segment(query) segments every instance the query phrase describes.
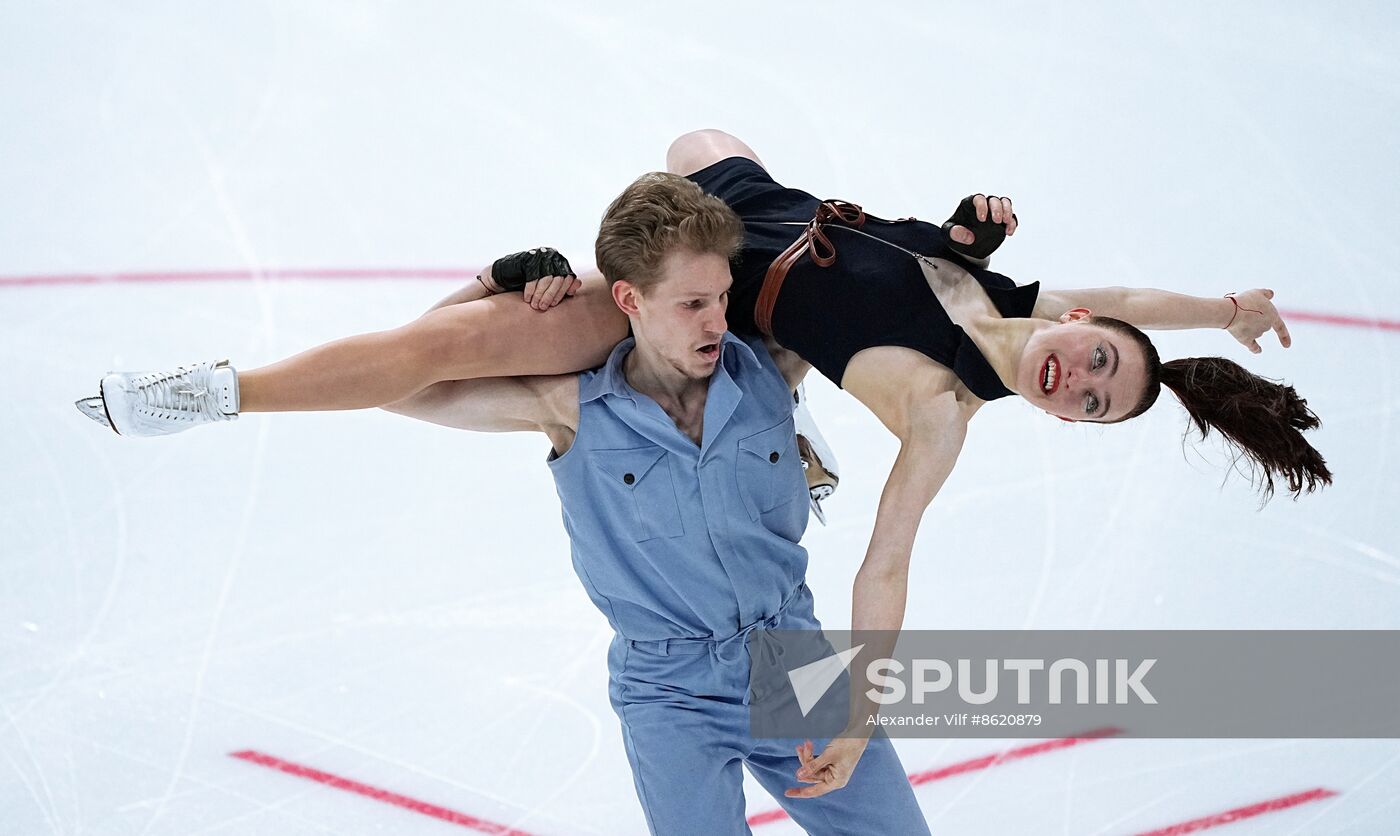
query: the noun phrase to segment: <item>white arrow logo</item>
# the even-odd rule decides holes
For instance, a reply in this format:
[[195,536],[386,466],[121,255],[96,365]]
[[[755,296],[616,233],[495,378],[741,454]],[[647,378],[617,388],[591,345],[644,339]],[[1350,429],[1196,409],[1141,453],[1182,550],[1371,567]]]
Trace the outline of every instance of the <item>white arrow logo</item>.
[[825,694],[864,646],[860,645],[789,671],[788,676],[802,714],[805,718],[810,711]]

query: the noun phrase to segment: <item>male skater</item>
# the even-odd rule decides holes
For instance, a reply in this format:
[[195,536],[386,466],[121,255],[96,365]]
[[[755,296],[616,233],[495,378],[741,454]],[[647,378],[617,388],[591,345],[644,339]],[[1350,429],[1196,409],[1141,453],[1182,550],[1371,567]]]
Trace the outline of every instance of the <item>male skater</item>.
[[[804,370],[793,356],[781,371],[760,340],[746,342],[725,331],[730,259],[743,241],[741,221],[724,203],[678,175],[647,174],[634,183],[608,207],[597,241],[596,257],[618,307],[629,316],[633,335],[616,346],[604,367],[572,376],[476,379],[438,385],[389,408],[398,413],[472,431],[543,431],[554,446],[547,463],[554,475],[577,574],[616,632],[609,652],[610,700],[619,718],[637,792],[653,834],[747,834],[740,762],[810,833],[928,833],[927,826],[890,740],[878,734],[870,740],[856,768],[847,774],[805,772],[813,748],[749,736],[749,659],[746,638],[755,628],[819,630],[805,576],[807,556],[799,541],[807,523],[807,487],[794,435],[792,390]],[[811,786],[790,787],[801,769]]]

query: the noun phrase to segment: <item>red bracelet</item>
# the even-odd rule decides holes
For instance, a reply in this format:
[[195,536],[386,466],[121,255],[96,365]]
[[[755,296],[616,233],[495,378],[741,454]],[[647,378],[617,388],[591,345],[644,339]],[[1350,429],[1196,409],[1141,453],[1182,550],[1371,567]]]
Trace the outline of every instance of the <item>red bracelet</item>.
[[1234,296],[1235,291],[1225,294],[1224,298],[1228,298],[1235,307],[1230,320],[1224,328],[1227,329],[1232,325],[1241,310],[1262,314],[1264,312],[1252,309],[1242,308]]

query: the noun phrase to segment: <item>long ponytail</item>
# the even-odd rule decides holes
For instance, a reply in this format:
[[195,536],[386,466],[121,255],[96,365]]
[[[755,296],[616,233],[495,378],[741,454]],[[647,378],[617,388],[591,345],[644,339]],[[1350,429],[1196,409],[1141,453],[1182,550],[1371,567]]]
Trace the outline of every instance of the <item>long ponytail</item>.
[[1196,357],[1161,362],[1156,349],[1143,332],[1128,323],[1108,317],[1094,316],[1089,321],[1130,338],[1141,348],[1146,359],[1148,384],[1141,400],[1123,420],[1140,415],[1155,402],[1163,386],[1173,391],[1204,441],[1213,429],[1222,436],[1238,461],[1245,460],[1252,483],[1257,485],[1265,501],[1274,494],[1276,478],[1284,479],[1294,497],[1332,483],[1332,475],[1320,453],[1304,437],[1302,432],[1320,427],[1320,420],[1293,387],[1258,376],[1231,360],[1219,357]]

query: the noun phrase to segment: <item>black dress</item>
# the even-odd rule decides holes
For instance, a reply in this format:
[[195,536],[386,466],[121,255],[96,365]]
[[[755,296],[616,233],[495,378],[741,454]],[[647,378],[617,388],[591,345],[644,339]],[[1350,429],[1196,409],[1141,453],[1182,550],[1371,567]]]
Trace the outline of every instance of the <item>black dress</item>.
[[[794,351],[839,387],[849,359],[865,348],[889,345],[914,349],[952,370],[977,398],[991,400],[1013,394],[1002,383],[970,338],[944,312],[915,258],[868,235],[927,256],[953,260],[975,277],[1003,317],[1030,317],[1038,294],[1038,283],[1018,287],[1009,277],[969,264],[949,247],[947,236],[939,226],[915,220],[887,221],[869,216],[859,232],[835,223],[822,227],[837,251],[836,263],[820,268],[806,254],[791,268],[773,310],[772,331],[779,344]],[[780,186],[759,164],[742,157],[727,158],[689,176],[707,192],[722,199],[741,217],[745,228],[744,249],[732,269],[734,280],[728,311],[729,330],[746,337],[758,335],[753,310],[768,266],[797,238],[821,201],[807,192]]]

